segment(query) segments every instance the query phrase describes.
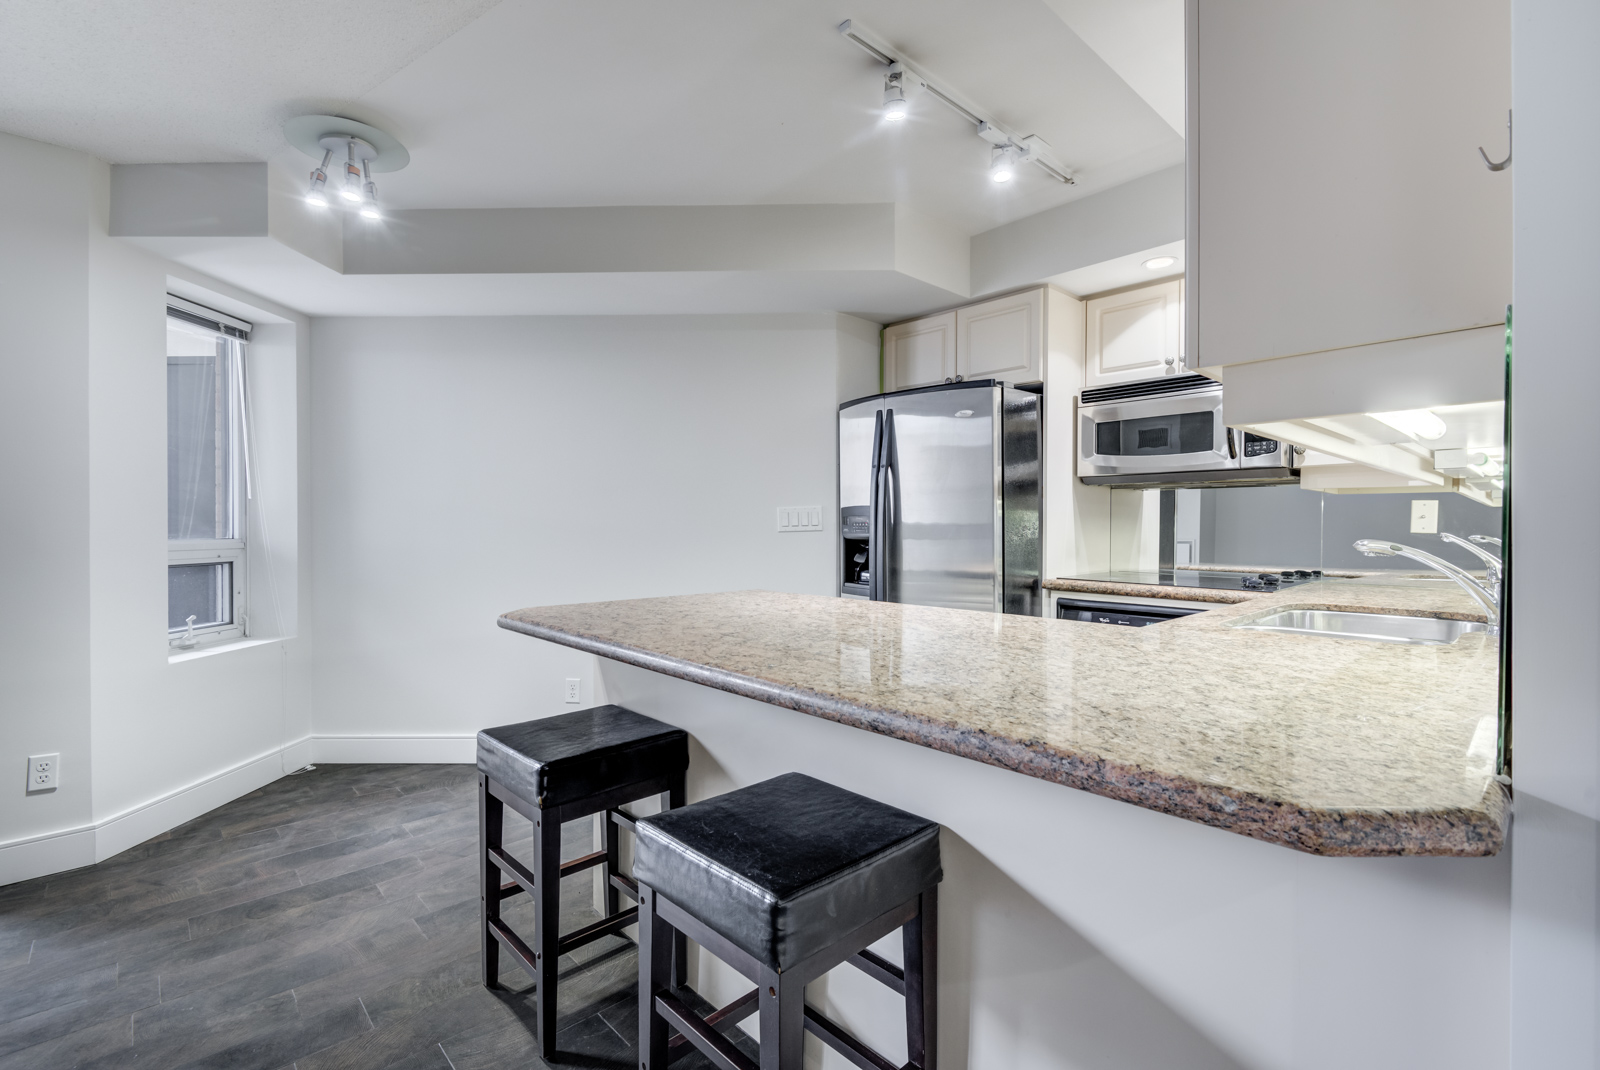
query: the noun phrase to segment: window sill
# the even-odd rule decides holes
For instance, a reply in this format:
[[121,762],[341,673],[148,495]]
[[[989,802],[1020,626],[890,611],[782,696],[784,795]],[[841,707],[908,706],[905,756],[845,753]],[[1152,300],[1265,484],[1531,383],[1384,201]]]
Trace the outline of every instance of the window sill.
[[274,637],[270,638],[253,638],[232,640],[190,650],[177,651],[169,654],[168,661],[169,665],[283,641],[286,637]]

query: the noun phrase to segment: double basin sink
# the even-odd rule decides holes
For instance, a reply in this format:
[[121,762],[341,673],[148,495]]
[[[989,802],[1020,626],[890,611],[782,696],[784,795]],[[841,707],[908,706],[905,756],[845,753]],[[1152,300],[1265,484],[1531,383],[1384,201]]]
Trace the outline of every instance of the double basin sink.
[[1440,645],[1453,643],[1465,634],[1488,632],[1488,626],[1481,622],[1376,613],[1312,609],[1286,609],[1233,625],[1239,628],[1281,633],[1418,645]]

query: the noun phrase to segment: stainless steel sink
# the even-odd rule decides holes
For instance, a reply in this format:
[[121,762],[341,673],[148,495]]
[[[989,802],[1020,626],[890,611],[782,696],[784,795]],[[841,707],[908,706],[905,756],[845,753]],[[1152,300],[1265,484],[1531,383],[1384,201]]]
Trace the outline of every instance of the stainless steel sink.
[[1285,609],[1260,618],[1239,623],[1235,627],[1273,632],[1416,645],[1451,644],[1465,634],[1488,632],[1488,626],[1480,622],[1373,613],[1307,609]]

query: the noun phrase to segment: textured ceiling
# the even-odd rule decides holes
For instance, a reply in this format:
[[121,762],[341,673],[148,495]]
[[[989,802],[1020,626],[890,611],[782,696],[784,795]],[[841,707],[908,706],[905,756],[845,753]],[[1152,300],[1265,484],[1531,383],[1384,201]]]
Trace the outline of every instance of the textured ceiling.
[[[298,172],[310,165],[280,137],[283,118],[309,111],[333,110],[389,129],[412,150],[413,165],[380,181],[380,196],[395,207],[886,202],[906,203],[973,233],[1180,161],[1182,138],[1043,0],[706,0],[669,4],[657,0],[377,2],[373,0],[30,2],[0,0],[0,129],[125,162],[271,160]],[[833,30],[846,17],[858,20],[1002,120],[1050,142],[1062,162],[1081,171],[1078,187],[1063,187],[1031,169],[1007,189],[986,181],[987,148],[967,124],[925,96],[899,128],[878,120],[882,68]]]

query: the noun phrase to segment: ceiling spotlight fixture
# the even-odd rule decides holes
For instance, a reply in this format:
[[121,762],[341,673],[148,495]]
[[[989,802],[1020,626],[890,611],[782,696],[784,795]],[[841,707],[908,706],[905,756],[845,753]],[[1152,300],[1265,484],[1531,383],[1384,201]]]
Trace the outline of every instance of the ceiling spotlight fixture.
[[312,171],[305,199],[308,205],[319,208],[330,207],[331,199],[327,189],[327,169],[336,152],[344,157],[344,180],[338,191],[341,198],[355,209],[362,218],[375,221],[383,218],[372,177],[372,172],[400,170],[409,163],[409,153],[395,138],[376,128],[341,116],[309,115],[289,120],[284,127],[286,139],[297,148],[322,162]]
[[1177,257],[1169,255],[1162,255],[1145,260],[1142,265],[1145,269],[1153,271],[1160,270],[1171,267],[1177,263]]
[[1436,440],[1442,437],[1448,429],[1446,423],[1434,413],[1425,409],[1369,413],[1372,418],[1416,439],[1429,440]]
[[992,181],[1003,184],[1011,182],[1016,176],[1018,160],[1018,150],[1012,145],[997,145],[992,148],[989,175]]
[[883,100],[883,118],[888,121],[903,121],[907,116],[909,108],[904,85],[904,67],[899,63],[892,63],[886,73]]
[[332,159],[332,149],[324,151],[322,161],[318,167],[311,172],[309,188],[305,198],[306,202],[313,207],[324,208],[328,207],[330,203],[325,189],[327,178],[326,169]]
[[1013,181],[1023,162],[1034,164],[1052,178],[1066,184],[1076,184],[1072,171],[1056,162],[1047,144],[1036,135],[1021,136],[988,118],[982,109],[976,107],[947,85],[934,83],[926,73],[920,70],[853,20],[847,20],[837,26],[840,34],[886,66],[883,100],[883,119],[899,123],[908,116],[908,93],[923,90],[977,127],[978,135],[995,147],[991,150],[990,177],[999,184]]

